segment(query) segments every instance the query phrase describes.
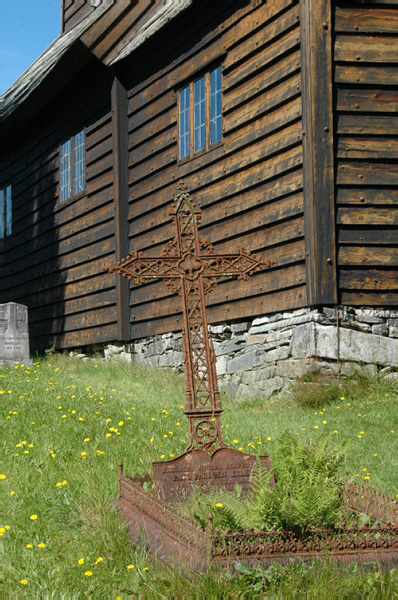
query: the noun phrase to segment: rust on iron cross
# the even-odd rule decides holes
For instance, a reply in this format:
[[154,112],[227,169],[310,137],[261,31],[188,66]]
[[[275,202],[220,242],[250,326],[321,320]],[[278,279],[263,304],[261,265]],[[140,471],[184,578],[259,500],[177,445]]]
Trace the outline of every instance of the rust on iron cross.
[[226,446],[222,439],[220,416],[222,411],[216,376],[216,360],[207,321],[205,299],[206,295],[216,286],[219,279],[223,277],[236,277],[242,280],[247,280],[251,274],[263,267],[272,265],[274,261],[260,259],[244,249],[235,254],[216,254],[211,244],[199,236],[198,227],[201,217],[201,210],[192,202],[184,182],[179,182],[173,206],[170,212],[176,231],[175,238],[168,242],[160,256],[148,256],[140,252],[134,251],[115,265],[104,268],[109,272],[116,271],[136,284],[155,279],[163,279],[168,287],[182,297],[183,318],[184,326],[182,332],[186,387],[186,397],[185,412],[189,421],[189,444],[184,453],[198,449],[211,454]]

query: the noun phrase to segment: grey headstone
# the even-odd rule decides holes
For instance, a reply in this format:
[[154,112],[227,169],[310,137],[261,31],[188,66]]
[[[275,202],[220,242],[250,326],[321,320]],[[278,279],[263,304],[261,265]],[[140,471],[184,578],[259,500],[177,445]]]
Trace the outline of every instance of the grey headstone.
[[28,311],[26,306],[12,302],[0,304],[0,365],[7,364],[11,364],[14,362],[20,362],[26,364],[31,364],[29,349]]

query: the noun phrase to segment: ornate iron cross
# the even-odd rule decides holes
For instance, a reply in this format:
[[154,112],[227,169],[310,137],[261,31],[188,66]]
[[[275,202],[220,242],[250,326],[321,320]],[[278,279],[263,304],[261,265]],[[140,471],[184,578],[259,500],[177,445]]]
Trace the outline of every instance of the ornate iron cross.
[[186,387],[186,399],[185,412],[189,421],[189,444],[186,451],[198,448],[213,452],[216,448],[225,446],[222,440],[220,417],[222,411],[216,376],[216,360],[206,315],[205,296],[214,288],[221,277],[236,277],[245,281],[253,273],[262,267],[272,265],[273,261],[260,259],[242,248],[237,254],[216,255],[211,244],[199,236],[198,227],[201,217],[201,210],[190,200],[188,190],[183,182],[179,182],[175,199],[170,214],[175,224],[176,234],[174,239],[167,243],[161,255],[156,257],[147,256],[140,252],[134,251],[115,265],[104,267],[109,272],[115,271],[137,284],[150,280],[161,278],[171,290],[182,297],[184,327],[182,331]]

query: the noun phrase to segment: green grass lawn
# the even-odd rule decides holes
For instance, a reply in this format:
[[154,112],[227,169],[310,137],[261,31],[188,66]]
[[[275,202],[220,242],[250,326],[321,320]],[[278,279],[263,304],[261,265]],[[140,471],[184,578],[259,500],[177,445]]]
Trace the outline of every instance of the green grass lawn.
[[[182,377],[166,372],[147,371],[119,363],[82,362],[54,355],[29,367],[0,368],[0,397],[3,408],[3,421],[1,483],[4,510],[0,542],[5,566],[2,587],[3,597],[105,598],[150,597],[206,598],[271,596],[336,597],[398,597],[398,572],[381,572],[376,566],[366,572],[353,567],[344,573],[327,563],[258,570],[233,577],[226,571],[194,574],[188,579],[150,559],[143,548],[133,546],[112,502],[118,493],[118,461],[123,460],[126,472],[143,474],[150,469],[151,461],[171,458],[184,451],[188,440],[187,420],[183,412],[185,386]],[[398,390],[388,380],[350,380],[329,394],[321,388],[315,400],[308,402],[299,389],[288,399],[238,401],[223,397],[223,437],[227,444],[254,454],[272,454],[280,432],[287,428],[303,440],[314,440],[325,433],[351,440],[345,469],[347,477],[376,488],[392,497],[398,497]]]

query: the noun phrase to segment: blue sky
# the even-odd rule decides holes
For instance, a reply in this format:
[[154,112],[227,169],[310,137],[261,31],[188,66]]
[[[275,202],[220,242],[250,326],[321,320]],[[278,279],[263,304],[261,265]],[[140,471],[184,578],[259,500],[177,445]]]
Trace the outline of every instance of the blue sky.
[[56,38],[60,33],[61,0],[0,0],[0,94],[5,92],[8,88]]

